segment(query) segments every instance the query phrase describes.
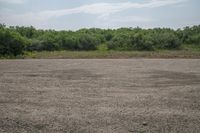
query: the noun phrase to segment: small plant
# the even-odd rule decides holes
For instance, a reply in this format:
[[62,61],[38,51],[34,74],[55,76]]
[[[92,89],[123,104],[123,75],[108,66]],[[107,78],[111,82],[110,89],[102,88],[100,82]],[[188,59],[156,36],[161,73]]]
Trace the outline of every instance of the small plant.
[[107,51],[108,49],[108,48],[107,44],[102,44],[98,46],[97,45],[97,50],[100,51]]

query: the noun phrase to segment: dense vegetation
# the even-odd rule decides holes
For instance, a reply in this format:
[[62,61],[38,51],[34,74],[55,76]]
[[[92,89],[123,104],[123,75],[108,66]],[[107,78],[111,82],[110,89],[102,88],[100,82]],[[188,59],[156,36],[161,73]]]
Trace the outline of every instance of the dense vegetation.
[[104,51],[110,50],[125,51],[141,50],[144,51],[162,50],[180,49],[184,45],[191,45],[200,46],[200,26],[186,27],[182,29],[175,30],[167,28],[158,28],[150,29],[132,28],[108,29],[100,29],[96,28],[86,29],[81,29],[77,31],[66,31],[44,30],[38,30],[33,27],[25,27],[13,26],[7,27],[0,23],[0,56],[16,56],[24,53],[24,51],[56,51],[60,50],[79,51],[99,50]]

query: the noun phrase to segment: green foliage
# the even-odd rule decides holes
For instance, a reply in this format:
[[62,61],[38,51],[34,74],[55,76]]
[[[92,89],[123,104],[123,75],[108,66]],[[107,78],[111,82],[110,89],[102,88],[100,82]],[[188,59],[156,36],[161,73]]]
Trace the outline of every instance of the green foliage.
[[144,35],[140,33],[137,33],[131,36],[131,43],[134,48],[134,49],[139,50],[146,50],[147,51],[154,50],[153,41],[149,37]]
[[67,37],[69,36],[65,37],[61,37],[59,40],[59,47],[60,45],[61,49],[66,50],[72,50],[76,49],[77,45],[76,47],[77,43],[77,39],[73,37]]
[[105,51],[109,50],[128,51],[136,51],[134,50],[142,51],[165,50],[169,49],[169,50],[182,48],[183,44],[198,46],[200,45],[200,26],[186,27],[182,29],[175,30],[166,28],[142,29],[138,27],[136,28],[122,28],[113,30],[109,29],[106,30],[104,29],[93,28],[89,29],[81,29],[77,31],[66,31],[44,30],[38,30],[33,27],[23,27],[15,26],[7,27],[3,24],[0,24],[0,55],[11,55],[15,56],[18,55],[23,54],[23,51],[56,51],[60,50],[77,51],[87,51],[94,50]]
[[179,30],[179,32],[178,32],[180,37],[183,41],[183,43],[190,44],[194,44],[199,45],[200,43],[200,25],[196,26],[194,26],[190,28],[191,27],[185,27],[184,30]]
[[56,40],[56,36],[52,33],[50,32],[48,32],[44,34],[36,39],[35,39],[31,41],[32,43],[26,47],[27,50],[32,51],[50,51],[59,50],[58,41]]
[[94,37],[94,36],[87,34],[81,34],[78,36],[78,40],[77,47],[76,46],[77,50],[96,50],[98,45],[100,44],[100,40],[97,40],[99,39]]
[[32,40],[31,41],[31,45],[30,43],[27,47],[26,45],[26,50],[29,51],[42,51],[42,41],[34,39]]
[[18,32],[19,33],[21,33],[19,34],[28,38],[32,38],[35,34],[36,33],[36,29],[35,28],[31,26],[32,27],[21,27],[17,26],[15,27],[11,26],[10,29],[12,29]]
[[180,39],[173,33],[168,32],[164,32],[164,33],[155,34],[152,38],[153,38],[153,42],[156,46],[158,49],[176,49],[180,48],[181,44],[182,44]]
[[106,45],[105,43],[100,45],[97,47],[98,52],[99,51],[107,51],[108,49],[107,43]]
[[130,38],[128,34],[116,34],[108,44],[108,49],[111,50],[132,50],[132,47],[130,42]]
[[16,56],[22,54],[24,49],[25,45],[28,44],[28,40],[21,36],[20,35],[20,34],[15,32],[4,29],[1,29],[0,32],[0,55],[5,55],[3,56],[7,55]]
[[187,42],[191,44],[195,44],[200,45],[200,32],[199,34],[195,34],[195,35],[189,37],[187,41]]

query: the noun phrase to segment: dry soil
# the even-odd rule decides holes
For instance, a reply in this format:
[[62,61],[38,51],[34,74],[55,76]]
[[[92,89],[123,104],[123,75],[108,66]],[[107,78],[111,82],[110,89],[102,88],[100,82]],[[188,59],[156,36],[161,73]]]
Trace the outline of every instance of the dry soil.
[[68,59],[50,60],[40,59],[42,60],[0,60],[0,132],[13,133],[106,133],[200,133],[200,59],[91,59],[82,59],[72,60]]

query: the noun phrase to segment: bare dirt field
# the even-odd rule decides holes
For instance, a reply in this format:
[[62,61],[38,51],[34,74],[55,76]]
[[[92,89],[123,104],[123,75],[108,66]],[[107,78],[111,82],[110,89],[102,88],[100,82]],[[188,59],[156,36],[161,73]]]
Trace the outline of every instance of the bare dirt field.
[[0,60],[0,132],[13,133],[200,133],[200,59],[96,59],[86,60],[88,59],[66,60],[48,60],[43,59],[39,60]]

